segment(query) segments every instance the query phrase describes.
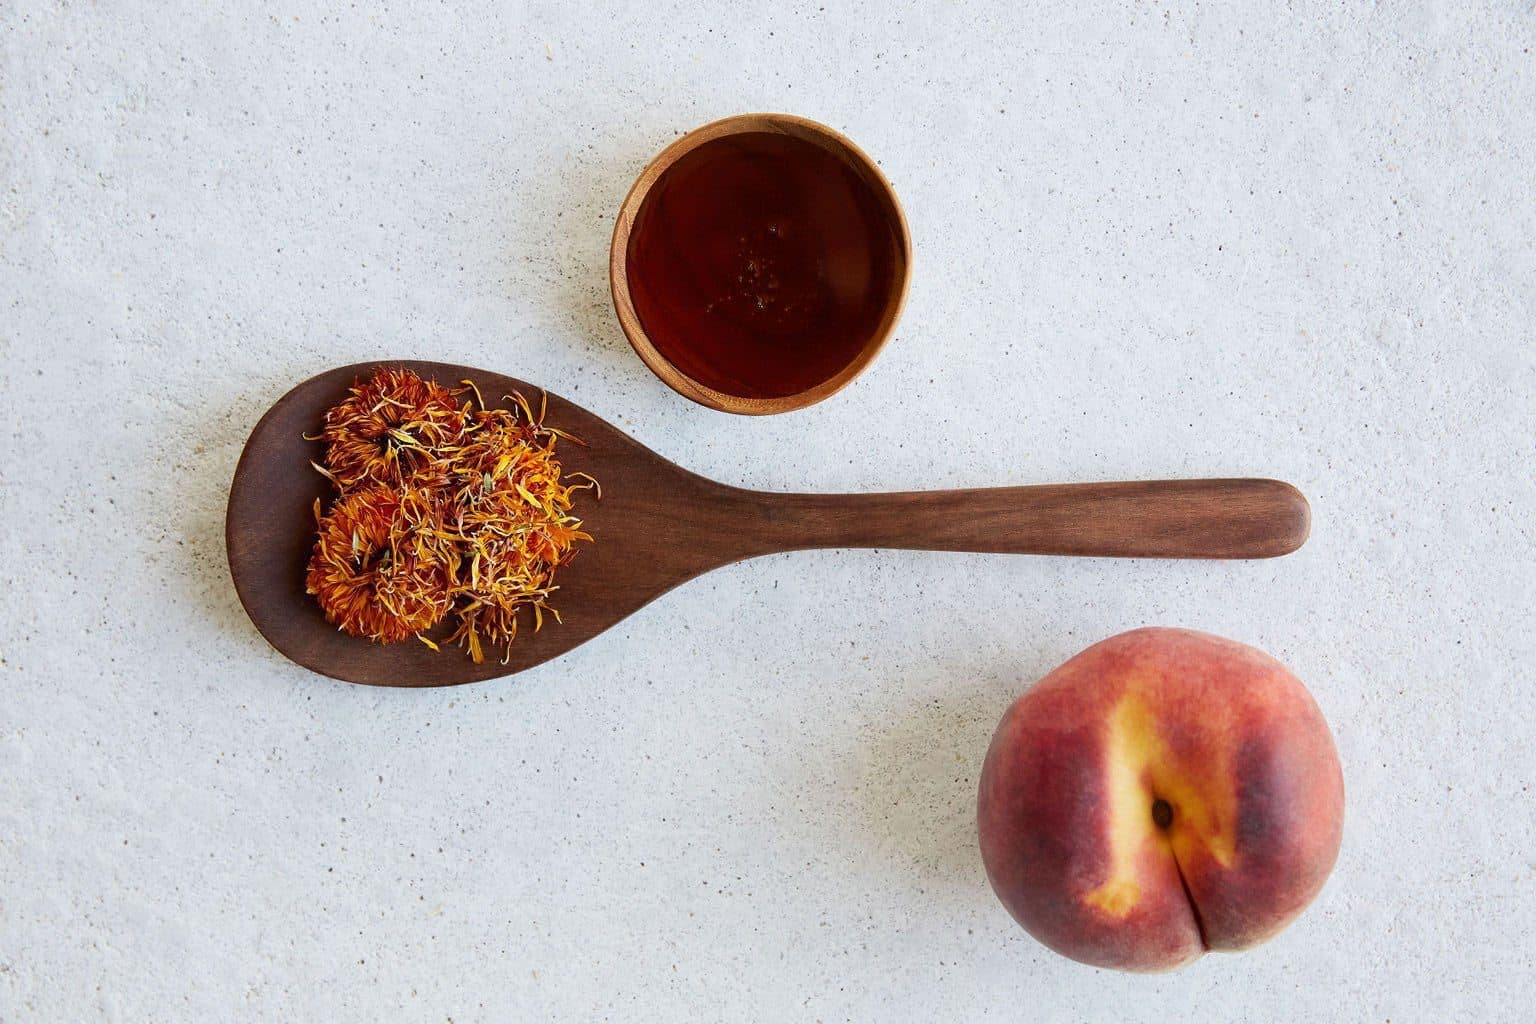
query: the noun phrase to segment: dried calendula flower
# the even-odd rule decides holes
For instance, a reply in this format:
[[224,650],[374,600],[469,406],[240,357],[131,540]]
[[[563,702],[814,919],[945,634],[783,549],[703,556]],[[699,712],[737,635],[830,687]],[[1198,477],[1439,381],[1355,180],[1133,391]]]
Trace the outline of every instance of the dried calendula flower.
[[458,403],[457,393],[405,369],[380,369],[368,380],[354,385],[347,399],[328,410],[321,437],[326,443],[325,470],[343,491],[368,481],[397,485],[431,471],[438,461],[436,450],[457,443],[468,422],[469,410]]
[[406,639],[436,626],[451,608],[451,568],[440,549],[423,541],[436,519],[436,503],[427,491],[412,488],[399,493],[383,485],[371,485],[342,496],[320,520],[319,533],[306,576],[306,591],[316,597],[328,620],[350,634],[386,643]]
[[[316,465],[343,493],[329,514],[322,517],[309,583],[331,620],[350,632],[388,643],[414,635],[435,650],[437,645],[421,634],[447,615],[456,621],[450,639],[463,645],[476,662],[482,661],[486,644],[511,648],[522,608],[530,608],[535,631],[541,628],[546,610],[558,621],[558,613],[547,604],[556,570],[571,560],[576,542],[592,540],[571,511],[573,492],[598,486],[586,474],[563,474],[554,452],[558,439],[578,440],[547,426],[520,395],[513,410],[486,409],[472,382],[453,392],[405,370],[381,370],[328,413],[323,437],[327,442],[326,466]],[[481,409],[452,404],[470,391]]]
[[460,623],[452,638],[463,644],[478,661],[481,635],[495,645],[509,645],[516,634],[518,609],[531,608],[535,630],[541,628],[546,610],[559,617],[546,601],[555,588],[554,572],[572,558],[576,542],[592,540],[571,511],[573,492],[596,485],[588,477],[577,483],[565,483],[553,451],[558,435],[541,427],[524,404],[522,419],[501,410],[480,414],[456,470],[453,505],[444,512],[444,524],[460,554],[455,577],[455,612]]

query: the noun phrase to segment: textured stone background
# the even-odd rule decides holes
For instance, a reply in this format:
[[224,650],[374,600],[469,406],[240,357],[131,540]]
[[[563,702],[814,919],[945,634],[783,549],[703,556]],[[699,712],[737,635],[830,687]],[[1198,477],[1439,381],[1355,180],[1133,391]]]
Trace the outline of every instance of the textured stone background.
[[[1532,505],[1536,505],[1536,13],[1529,2],[1132,4],[860,5],[389,5],[0,3],[0,1020],[272,1019],[1376,1020],[1516,1018],[1536,999],[1536,724]],[[1255,564],[1172,564],[864,552],[797,554],[741,565],[685,587],[569,657],[517,678],[446,692],[378,692],[307,675],[268,649],[238,608],[221,551],[225,492],[243,440],[263,409],[293,383],[331,365],[383,356],[422,356],[505,370],[577,399],[688,467],[764,488],[884,489],[1180,475],[1272,474],[1297,482],[1315,503],[1314,540],[1295,557]],[[1051,955],[1013,925],[989,892],[974,848],[973,785],[995,719],[1029,682],[1091,641],[1146,622],[1201,627],[1266,647],[1307,679],[1337,733],[1351,803],[1341,863],[1315,907],[1268,947],[1153,979],[1098,972]],[[917,253],[911,301],[895,342],[857,385],[816,409],[764,422],[692,407],[652,379],[621,339],[605,291],[611,215],[643,162],[675,134],[718,116],[757,108],[796,111],[845,130],[882,163],[907,205]]]

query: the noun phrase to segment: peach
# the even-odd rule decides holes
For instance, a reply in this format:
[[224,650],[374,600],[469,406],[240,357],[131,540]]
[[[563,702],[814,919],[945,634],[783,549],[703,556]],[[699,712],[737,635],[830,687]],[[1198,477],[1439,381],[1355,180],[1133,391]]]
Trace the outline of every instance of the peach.
[[1147,628],[1108,638],[1055,669],[1007,710],[993,738],[982,769],[978,800],[979,840],[988,876],[999,899],[1026,930],[1051,949],[1087,964],[1137,971],[1173,970],[1212,950],[1240,950],[1272,937],[1300,913],[1320,890],[1335,861],[1341,840],[1344,785],[1330,730],[1310,694],[1284,666],[1258,650],[1220,637],[1179,629]]

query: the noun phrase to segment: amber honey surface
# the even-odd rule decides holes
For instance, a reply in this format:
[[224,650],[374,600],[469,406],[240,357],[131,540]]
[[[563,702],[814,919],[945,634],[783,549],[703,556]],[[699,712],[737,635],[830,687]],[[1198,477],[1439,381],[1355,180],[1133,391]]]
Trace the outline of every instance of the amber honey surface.
[[878,329],[889,295],[897,286],[897,244],[881,194],[846,158],[810,141],[782,133],[753,132],[712,139],[682,157],[662,174],[641,205],[627,247],[627,280],[636,312],[652,344],[675,366],[705,386],[741,397],[774,398],[798,393],[829,380],[852,361]]

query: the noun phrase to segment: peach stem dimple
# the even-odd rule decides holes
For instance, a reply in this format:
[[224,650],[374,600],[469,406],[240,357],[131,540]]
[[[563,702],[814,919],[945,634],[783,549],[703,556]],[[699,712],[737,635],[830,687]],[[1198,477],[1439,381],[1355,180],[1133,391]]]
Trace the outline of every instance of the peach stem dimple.
[[1166,830],[1172,823],[1173,815],[1173,808],[1169,802],[1161,798],[1156,798],[1152,804],[1151,813],[1154,824],[1160,829]]

